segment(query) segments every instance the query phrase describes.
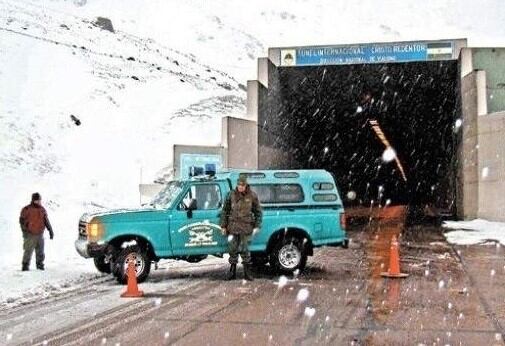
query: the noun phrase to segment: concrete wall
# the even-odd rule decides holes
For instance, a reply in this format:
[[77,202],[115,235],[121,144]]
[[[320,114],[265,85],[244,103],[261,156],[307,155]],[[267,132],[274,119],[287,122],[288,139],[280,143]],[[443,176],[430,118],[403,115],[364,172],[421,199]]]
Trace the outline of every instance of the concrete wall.
[[501,112],[478,117],[478,139],[479,145],[478,156],[479,160],[478,170],[479,174],[478,179],[478,190],[479,194],[478,199],[479,210],[478,211],[478,217],[493,220],[505,221],[505,112]]
[[488,107],[488,112],[491,113],[505,111],[505,48],[472,48],[472,65],[474,70],[482,70],[486,71],[486,80],[485,82],[486,88],[483,95]]
[[457,175],[458,179],[458,196],[457,207],[458,217],[462,219],[467,219],[476,218],[478,214],[478,189],[479,185],[478,178],[478,152],[477,148],[478,142],[478,133],[477,110],[478,106],[477,93],[477,72],[473,71],[462,78],[461,85],[462,111],[462,125],[459,131],[461,131],[461,143],[458,154],[459,158],[459,166]]
[[258,166],[258,135],[257,122],[249,120],[230,117],[224,117],[222,121],[222,145],[226,148],[227,160],[227,167],[232,168],[239,168],[256,169]]
[[461,192],[458,207],[458,216],[465,219],[482,218],[493,220],[505,221],[505,72],[505,48],[464,48],[461,53],[462,91],[462,113],[463,120],[462,143],[460,150],[460,170],[459,175],[461,179],[459,187]]

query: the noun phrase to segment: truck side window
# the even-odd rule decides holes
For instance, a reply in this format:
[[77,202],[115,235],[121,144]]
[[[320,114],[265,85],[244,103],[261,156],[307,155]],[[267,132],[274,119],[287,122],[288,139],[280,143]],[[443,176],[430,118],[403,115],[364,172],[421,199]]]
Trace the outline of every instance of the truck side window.
[[180,207],[179,205],[179,209],[186,209],[190,202],[193,198],[197,200],[197,210],[208,210],[217,209],[222,206],[222,196],[220,186],[217,184],[199,184],[197,185],[192,185],[184,197]]
[[251,188],[258,196],[261,203],[300,203],[304,201],[304,194],[301,185],[297,184],[252,184]]

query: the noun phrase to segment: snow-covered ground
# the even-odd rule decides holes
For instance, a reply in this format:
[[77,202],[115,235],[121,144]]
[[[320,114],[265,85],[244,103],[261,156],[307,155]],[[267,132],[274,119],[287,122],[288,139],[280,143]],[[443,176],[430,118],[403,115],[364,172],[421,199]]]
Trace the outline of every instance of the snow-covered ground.
[[505,245],[505,223],[501,222],[493,222],[481,219],[476,219],[471,221],[448,221],[444,222],[443,227],[451,230],[445,233],[448,242],[453,244],[462,245],[467,245],[482,244],[490,242],[496,242]]
[[[139,199],[138,182],[151,182],[170,164],[173,144],[217,145],[221,140],[221,118],[228,115],[245,116],[245,82],[256,77],[256,58],[266,55],[268,47],[278,46],[453,38],[467,37],[472,46],[505,46],[505,16],[501,1],[428,1],[377,2],[370,0],[355,2],[327,0],[314,2],[302,0],[216,1],[51,0],[0,0],[0,258],[3,265],[3,276],[0,282],[0,302],[27,294],[57,290],[97,275],[91,261],[80,258],[73,248],[79,215],[100,205],[111,207],[137,205]],[[30,194],[36,191],[40,192],[55,230],[55,240],[46,242],[47,272],[20,273],[22,239],[17,222],[20,209],[29,202]],[[98,16],[111,18],[115,33],[103,30],[92,24]],[[72,114],[82,122],[79,127],[70,119]]]

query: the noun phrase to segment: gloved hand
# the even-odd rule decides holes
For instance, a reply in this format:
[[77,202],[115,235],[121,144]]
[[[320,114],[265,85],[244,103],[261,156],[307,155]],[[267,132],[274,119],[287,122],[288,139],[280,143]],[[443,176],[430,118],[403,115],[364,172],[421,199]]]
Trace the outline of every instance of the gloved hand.
[[49,231],[50,239],[53,240],[54,236],[54,232],[51,230]]

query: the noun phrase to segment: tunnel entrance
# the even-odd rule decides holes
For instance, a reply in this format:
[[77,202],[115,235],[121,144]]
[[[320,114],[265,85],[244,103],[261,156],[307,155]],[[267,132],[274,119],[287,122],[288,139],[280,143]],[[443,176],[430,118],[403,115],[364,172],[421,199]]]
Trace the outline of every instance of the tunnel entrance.
[[[447,60],[384,64],[365,64],[288,67],[273,66],[268,79],[269,87],[260,110],[258,122],[259,168],[284,168],[293,169],[312,168],[325,169],[333,173],[338,184],[346,207],[360,207],[398,205],[456,212],[456,173],[458,140],[456,119],[460,113],[458,60]],[[272,160],[273,153],[282,153]]]

